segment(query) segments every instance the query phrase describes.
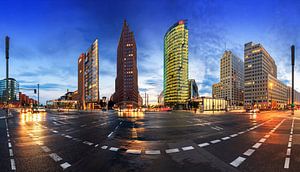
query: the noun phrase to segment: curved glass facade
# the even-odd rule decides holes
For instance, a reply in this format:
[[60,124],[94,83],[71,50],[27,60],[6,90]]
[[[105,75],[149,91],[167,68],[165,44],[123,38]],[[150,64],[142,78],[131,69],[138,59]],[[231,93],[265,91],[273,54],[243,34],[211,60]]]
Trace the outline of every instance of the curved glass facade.
[[[8,101],[11,102],[19,101],[19,84],[16,80],[12,78],[8,78],[8,89],[9,87],[8,92]],[[1,80],[0,81],[0,102],[5,102],[7,101],[6,96],[6,82],[7,80],[5,79]]]
[[172,107],[185,106],[189,98],[189,93],[188,70],[188,37],[187,20],[181,20],[176,23],[171,27],[169,29],[165,35],[164,40],[164,100],[166,105]]

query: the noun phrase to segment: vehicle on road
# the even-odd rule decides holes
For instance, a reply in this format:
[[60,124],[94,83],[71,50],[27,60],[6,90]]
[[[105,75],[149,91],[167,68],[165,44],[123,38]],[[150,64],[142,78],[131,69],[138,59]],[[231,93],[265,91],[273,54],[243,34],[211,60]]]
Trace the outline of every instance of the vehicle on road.
[[46,109],[43,107],[36,107],[32,109],[32,112],[35,113],[46,112]]

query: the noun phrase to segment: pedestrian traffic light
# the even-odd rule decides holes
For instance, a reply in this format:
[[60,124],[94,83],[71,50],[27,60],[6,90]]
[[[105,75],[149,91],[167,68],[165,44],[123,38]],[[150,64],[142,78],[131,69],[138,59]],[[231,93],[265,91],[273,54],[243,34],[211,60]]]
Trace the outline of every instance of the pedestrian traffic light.
[[35,90],[34,88],[34,94],[38,93],[37,92],[36,88]]

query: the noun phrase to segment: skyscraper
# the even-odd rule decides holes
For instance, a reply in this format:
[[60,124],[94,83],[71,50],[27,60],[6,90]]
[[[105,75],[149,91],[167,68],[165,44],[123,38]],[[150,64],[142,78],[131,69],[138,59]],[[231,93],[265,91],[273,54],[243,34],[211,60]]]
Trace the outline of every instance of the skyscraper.
[[[13,78],[8,78],[8,83],[7,83],[7,79],[0,80],[0,102],[2,103],[8,101],[10,103],[14,102],[19,101],[19,83]],[[8,85],[8,93],[5,92],[7,92],[6,87],[6,85]]]
[[113,96],[114,101],[119,107],[124,108],[134,108],[138,107],[139,98],[138,83],[137,57],[137,52],[135,39],[134,34],[130,29],[125,19],[124,22],[117,50],[117,75],[115,81],[115,92]]
[[213,85],[213,97],[216,98],[223,98],[229,101],[229,105],[232,106],[240,106],[244,104],[244,95],[243,97],[244,91],[244,62],[238,57],[231,52],[226,50],[223,55],[220,62],[220,83],[216,84]]
[[249,108],[252,106],[264,109],[275,108],[283,108],[287,105],[288,97],[287,93],[288,87],[277,79],[277,67],[274,60],[261,44],[256,44],[249,42],[244,45],[244,55],[245,61],[244,65],[245,83],[245,105]]
[[78,91],[79,97],[80,109],[94,109],[95,105],[99,103],[99,56],[98,43],[98,39],[96,39],[87,51],[86,53],[82,53],[78,59]]
[[179,109],[185,108],[187,104],[189,97],[189,93],[188,70],[188,35],[187,20],[180,20],[170,27],[164,37],[164,99],[165,105]]

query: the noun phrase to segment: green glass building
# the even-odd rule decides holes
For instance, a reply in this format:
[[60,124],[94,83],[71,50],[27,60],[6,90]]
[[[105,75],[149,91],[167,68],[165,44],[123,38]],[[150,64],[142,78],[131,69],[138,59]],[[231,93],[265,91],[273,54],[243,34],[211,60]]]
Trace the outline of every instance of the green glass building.
[[188,69],[188,37],[187,20],[180,20],[171,27],[169,29],[165,35],[164,40],[164,97],[165,105],[177,109],[183,109],[187,107],[187,103],[189,98],[189,92]]

